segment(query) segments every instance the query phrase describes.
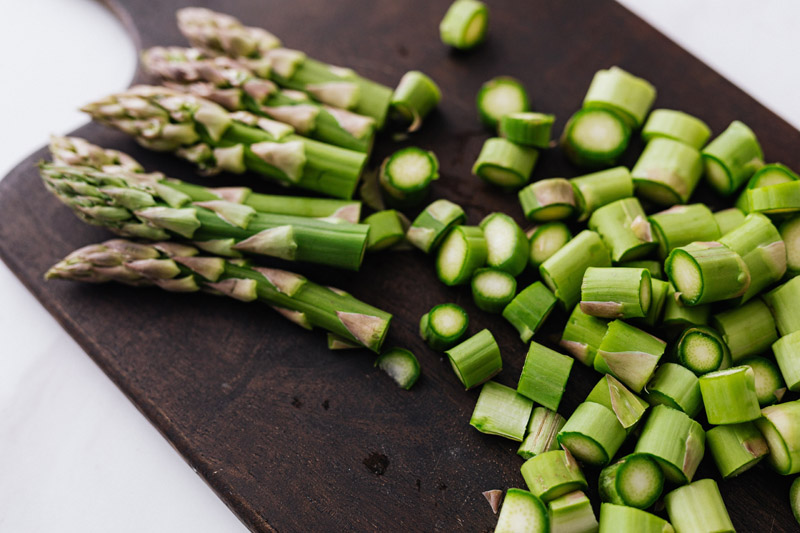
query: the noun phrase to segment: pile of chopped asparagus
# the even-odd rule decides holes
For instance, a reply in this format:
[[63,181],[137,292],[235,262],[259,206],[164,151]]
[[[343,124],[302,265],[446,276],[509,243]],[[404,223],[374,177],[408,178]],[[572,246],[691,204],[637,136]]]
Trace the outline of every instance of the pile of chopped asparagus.
[[[39,166],[45,186],[84,222],[108,228],[120,238],[78,249],[49,270],[47,278],[159,287],[174,292],[207,292],[246,301],[261,300],[301,327],[327,329],[329,349],[366,348],[380,354],[375,363],[402,388],[412,388],[421,371],[415,355],[402,347],[382,349],[392,316],[338,289],[323,287],[268,261],[302,261],[358,271],[366,251],[418,249],[432,257],[437,277],[447,286],[469,285],[477,309],[504,316],[528,348],[516,390],[491,380],[504,368],[499,344],[488,328],[469,335],[469,314],[455,303],[441,302],[419,319],[420,336],[431,349],[445,354],[464,389],[482,387],[469,422],[476,430],[520,442],[521,473],[528,489],[507,489],[495,532],[725,532],[734,530],[715,479],[693,479],[707,449],[723,480],[743,474],[764,458],[781,475],[800,474],[800,400],[782,401],[787,391],[800,391],[800,225],[800,177],[782,163],[767,164],[755,133],[737,120],[715,137],[703,120],[672,109],[652,109],[657,91],[650,83],[616,66],[595,73],[581,107],[566,121],[559,143],[551,140],[555,116],[533,110],[523,83],[507,75],[486,81],[477,96],[478,119],[495,133],[476,155],[473,173],[492,186],[517,194],[521,210],[533,226],[525,231],[511,215],[497,212],[470,223],[464,208],[444,198],[433,199],[412,222],[402,211],[426,203],[440,163],[432,151],[408,146],[387,157],[375,174],[365,170],[374,139],[389,117],[413,133],[440,100],[439,87],[420,71],[407,72],[394,91],[346,69],[328,65],[282,47],[275,36],[208,9],[186,8],[178,12],[179,27],[193,48],[152,48],[143,54],[143,64],[163,85],[136,87],[85,106],[93,119],[129,134],[147,148],[175,153],[208,173],[253,173],[327,198],[261,194],[235,184],[210,189],[144,170],[132,157],[73,138],[53,138],[52,161]],[[487,35],[488,9],[478,0],[456,0],[439,27],[444,43],[465,50],[479,45]],[[598,372],[598,383],[573,413],[558,413],[575,360]],[[583,174],[570,178],[532,175],[541,150],[559,149]],[[716,212],[690,200],[701,179],[736,205]],[[548,345],[538,333],[553,312],[569,314],[558,343]],[[637,130],[647,145],[632,169],[615,165]],[[601,502],[598,517],[585,492],[596,481]],[[800,522],[800,483],[794,482],[789,499]],[[362,202],[351,199],[360,185],[362,200],[377,211],[361,220]],[[517,280],[525,271],[538,273],[539,280],[521,287]],[[496,513],[499,490],[485,492]],[[618,452],[627,441],[634,451],[620,458]]]

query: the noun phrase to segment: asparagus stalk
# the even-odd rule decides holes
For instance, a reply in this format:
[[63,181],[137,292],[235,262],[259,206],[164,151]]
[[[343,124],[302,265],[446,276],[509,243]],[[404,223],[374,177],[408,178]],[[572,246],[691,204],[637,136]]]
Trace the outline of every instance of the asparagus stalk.
[[240,61],[224,56],[209,57],[197,49],[174,47],[153,47],[142,53],[142,62],[145,69],[171,88],[216,102],[230,111],[248,111],[256,115],[273,119],[290,125],[302,135],[344,148],[361,152],[370,152],[375,137],[375,120],[346,110],[324,105],[313,100],[304,93],[288,90],[281,90],[271,81],[258,77],[256,72],[269,72],[269,62],[265,60],[258,63],[251,62],[250,68]]
[[719,242],[711,241],[709,242],[696,242],[673,250],[668,257],[665,266],[668,276],[684,304],[689,306],[726,300],[744,295],[750,284],[750,274],[746,264],[739,254]]
[[471,49],[484,41],[488,25],[488,8],[484,3],[477,0],[457,0],[452,3],[441,22],[439,28],[442,42],[455,48],[463,50]]
[[649,220],[658,242],[659,255],[663,261],[673,249],[684,246],[696,241],[716,241],[722,236],[713,214],[704,204],[686,205],[676,206],[650,216]]
[[613,166],[627,148],[631,135],[630,129],[626,122],[617,115],[604,109],[582,109],[572,115],[565,127],[560,140],[560,144],[567,158],[576,166],[588,168],[600,168]]
[[392,96],[391,107],[395,114],[410,124],[407,131],[412,132],[417,130],[421,127],[423,119],[436,107],[441,99],[441,91],[432,79],[420,71],[408,71],[401,79]]
[[596,210],[588,221],[589,228],[597,232],[602,238],[611,253],[612,261],[620,262],[639,258],[646,255],[658,246],[652,233],[650,224],[638,199],[634,198],[626,198],[611,203]]
[[[545,504],[535,495],[530,492],[521,489],[511,488],[507,492],[503,502],[497,524],[494,529],[494,533],[547,533],[550,529],[550,521]],[[458,0],[458,3],[465,0]]]
[[543,281],[552,292],[565,309],[570,309],[579,301],[581,282],[586,269],[590,267],[606,267],[611,265],[611,258],[608,250],[598,234],[592,231],[584,230],[539,266],[539,272]]
[[705,435],[701,425],[683,412],[671,408],[664,405],[657,405],[652,408],[635,448],[635,453],[645,453],[656,459],[664,472],[666,479],[674,483],[683,484],[690,482],[704,454],[705,446]]
[[62,279],[98,283],[115,281],[135,286],[158,286],[166,290],[177,292],[196,292],[201,290],[245,301],[259,300],[271,306],[286,318],[307,329],[318,327],[379,353],[391,320],[391,315],[359,301],[345,292],[320,286],[299,275],[278,269],[242,266],[220,257],[200,255],[195,247],[168,242],[141,245],[121,238],[78,249],[49,270],[46,279]]
[[612,319],[617,318],[627,318],[646,317],[651,304],[652,288],[649,271],[642,268],[625,268],[591,267],[586,270],[583,279],[581,289],[581,310],[589,315]]
[[484,329],[446,352],[454,371],[467,390],[487,381],[502,370],[502,361],[499,347],[489,329]]
[[549,114],[526,112],[518,112],[505,115],[501,117],[499,127],[499,134],[503,137],[516,144],[536,148],[545,149],[549,147],[551,136],[551,130],[555,119],[555,115]]
[[550,314],[556,303],[556,297],[540,282],[535,282],[517,294],[514,298],[503,310],[502,315],[507,320],[517,329],[523,342],[527,343],[538,330]]
[[507,272],[494,268],[483,268],[476,271],[472,279],[471,284],[473,299],[477,307],[484,311],[492,313],[500,313],[514,299],[517,284],[515,278]]
[[612,376],[605,374],[586,398],[586,402],[598,403],[614,413],[620,425],[629,432],[633,429],[641,419],[648,406],[646,402],[627,389],[622,383]]
[[[704,325],[708,323],[711,310],[710,305],[700,305],[688,306],[684,304],[679,295],[675,290],[672,284],[669,284],[663,313],[662,324],[666,326],[676,327],[681,329],[696,325]],[[716,325],[715,327],[721,331]]]
[[[260,212],[308,217],[338,219],[346,222],[359,223],[362,202],[357,201],[261,194],[244,187],[231,187],[207,188],[154,173],[143,177],[156,182],[156,188],[169,187],[189,196],[191,200],[197,202],[223,200],[248,206]],[[105,149],[80,138],[52,136],[49,147],[53,162],[57,166],[85,167],[111,174],[144,173],[143,167],[129,155],[112,149]]]
[[597,466],[604,466],[612,459],[626,438],[627,433],[618,420],[614,412],[600,404],[592,402],[585,402],[580,404],[558,434],[558,440],[562,447],[568,449],[574,457],[586,464]]
[[631,454],[606,467],[600,472],[599,483],[599,490],[601,501],[641,509],[647,509],[660,497],[664,483],[664,475],[657,462],[648,455],[640,454]]
[[734,533],[735,531],[716,482],[711,479],[703,479],[674,490],[666,495],[665,500],[668,515],[677,532],[701,532]]
[[492,213],[483,219],[480,224],[486,239],[488,253],[486,262],[489,266],[506,272],[513,276],[518,276],[525,268],[528,262],[529,248],[527,236],[511,217],[502,213]]
[[651,327],[655,327],[661,318],[666,302],[669,290],[671,286],[669,282],[656,279],[651,279],[651,303],[646,316],[640,319],[635,319],[636,322],[640,322]]
[[406,235],[407,240],[412,244],[426,253],[430,253],[436,249],[447,234],[455,225],[462,224],[466,221],[466,215],[461,207],[445,199],[439,199],[427,206],[413,222]]
[[724,235],[743,224],[744,223],[746,214],[736,207],[726,209],[714,212],[714,217],[720,230],[720,234]]
[[705,326],[694,326],[684,330],[675,347],[676,357],[679,363],[699,376],[729,367],[731,363],[731,356],[727,346],[717,331]]
[[706,435],[708,445],[715,463],[723,479],[727,479],[737,476],[753,467],[769,453],[767,442],[752,422],[717,426],[707,431]]
[[395,245],[404,239],[408,223],[407,219],[400,213],[394,210],[385,210],[376,212],[365,219],[363,223],[369,226],[369,230],[367,248],[370,251],[377,251],[385,249]]
[[629,170],[625,166],[621,166],[577,177],[570,180],[574,190],[580,214],[578,221],[585,221],[599,208],[618,200],[633,196],[634,188],[633,181]]
[[755,388],[755,378],[753,370],[748,366],[740,366],[709,373],[699,377],[700,389],[708,421],[712,424],[735,424],[757,419],[760,415],[760,408]]
[[123,92],[102,99],[81,108],[96,120],[134,136],[139,143],[147,148],[159,151],[173,151],[210,173],[224,170],[239,173],[249,170],[283,183],[340,198],[351,198],[366,161],[366,154],[325,144],[295,135],[290,126],[244,112],[230,113],[215,103],[163,87],[137,86]]
[[485,238],[483,232],[479,227],[471,226],[455,226],[450,232],[438,250],[436,265],[437,275],[442,282],[450,286],[463,284],[470,281],[474,272],[485,264],[488,252]]
[[685,413],[693,418],[699,413],[702,406],[702,398],[698,379],[694,372],[680,365],[672,363],[666,363],[658,367],[652,379],[647,385],[645,396],[650,405],[657,405],[662,404]]
[[787,274],[792,277],[800,274],[800,216],[795,216],[781,224],[779,229],[781,237],[784,242],[786,248],[787,264]]
[[796,400],[767,407],[761,410],[761,417],[755,421],[757,427],[767,441],[770,453],[767,459],[771,467],[781,475],[790,475],[800,472],[800,401]]
[[524,436],[533,407],[533,402],[513,389],[489,380],[482,387],[469,424],[483,433],[497,435],[521,442]]
[[563,219],[571,217],[577,208],[573,188],[569,181],[563,178],[552,178],[538,181],[523,188],[518,194],[521,206],[526,218],[533,221],[544,222]]
[[249,40],[254,33],[267,33],[257,28],[245,27],[235,18],[203,8],[190,7],[177,10],[178,28],[192,46],[208,51],[215,55],[221,54],[236,58],[261,60],[270,65],[264,74],[280,85],[292,89],[306,91],[322,103],[351,110],[359,114],[372,117],[376,122],[378,128],[382,127],[391,101],[392,89],[361,77],[351,70],[326,64],[306,57],[303,53],[278,47],[281,43],[275,39],[269,47],[263,46],[247,47],[240,44]]
[[446,303],[435,306],[427,313],[421,317],[419,329],[421,338],[433,349],[439,351],[450,349],[458,343],[466,332],[469,320],[466,311],[458,305],[450,303]]
[[639,509],[610,503],[603,503],[600,510],[599,533],[615,533],[626,532],[649,533],[674,533],[675,531],[668,522],[657,516]]
[[[779,163],[775,163],[765,165],[754,173],[752,177],[748,180],[747,185],[738,198],[736,202],[736,207],[746,213],[753,212],[749,200],[748,191],[764,187],[795,181],[800,179],[800,177],[786,166]],[[773,199],[773,194],[770,193],[762,197],[763,205],[768,207]],[[774,199],[781,203],[784,200],[780,194]]]
[[563,222],[556,221],[545,223],[528,230],[527,234],[529,239],[529,264],[537,270],[541,264],[553,255],[567,243],[573,237],[569,229]]
[[780,401],[784,395],[787,389],[781,371],[776,363],[763,357],[750,357],[741,361],[741,365],[750,367],[754,371],[756,393],[760,407],[762,407],[776,403]]
[[742,306],[717,313],[711,319],[711,326],[720,333],[731,354],[732,361],[736,363],[747,357],[759,354],[770,347],[778,338],[775,320],[768,307],[760,298],[755,298]]
[[694,191],[701,177],[703,170],[702,158],[698,150],[679,141],[659,136],[648,143],[631,172],[636,189],[638,194],[660,205],[673,205],[677,203],[686,203]]
[[573,362],[570,358],[535,342],[531,342],[517,387],[517,392],[540,405],[553,411],[557,410],[566,387]]
[[581,491],[576,491],[564,495],[549,502],[551,526],[550,533],[596,533],[598,529],[598,522],[596,518],[589,498]]
[[773,215],[778,215],[800,211],[800,181],[792,181],[758,188],[750,189],[746,191],[746,206],[751,213],[763,213]]
[[417,359],[411,351],[400,348],[393,348],[379,355],[375,362],[374,366],[379,368],[385,372],[402,388],[408,390],[415,384],[420,374],[420,367]]
[[614,320],[609,324],[608,329],[599,347],[594,362],[595,370],[613,375],[636,393],[640,392],[651,378],[659,361],[665,350],[665,342],[637,328],[619,320]]
[[782,376],[789,390],[796,391],[800,390],[800,331],[796,331],[782,337],[773,344],[772,348]]
[[503,138],[495,137],[486,140],[472,168],[472,173],[485,181],[504,189],[516,189],[527,183],[538,158],[538,151],[533,148],[517,145]]
[[415,147],[406,147],[394,153],[385,159],[381,166],[379,176],[380,185],[389,198],[390,202],[403,207],[419,204],[428,194],[431,182],[439,179],[438,166],[438,161],[434,153]]
[[658,109],[652,111],[643,128],[641,134],[643,139],[648,142],[655,138],[666,138],[678,141],[698,150],[704,146],[710,137],[711,131],[705,123],[697,118],[680,111],[665,109]]
[[59,167],[45,163],[39,168],[46,187],[75,212],[78,217],[91,224],[107,227],[119,235],[165,241],[171,238],[194,240],[203,249],[224,243],[225,255],[239,256],[240,252],[271,256],[289,260],[306,261],[355,270],[360,267],[367,241],[369,225],[338,223],[304,217],[259,213],[252,207],[222,200],[193,202],[191,197],[172,187],[159,184],[159,175],[116,172],[111,174],[80,167]]
[[764,165],[763,153],[754,133],[746,125],[739,121],[733,121],[727,129],[702,150],[702,155],[705,167],[705,174],[711,186],[719,193],[726,196],[732,194],[760,168]]
[[521,468],[522,475],[530,491],[538,497],[547,502],[576,490],[586,490],[589,486],[577,462],[567,450],[555,450],[539,454],[525,461]]
[[609,325],[607,320],[588,315],[581,310],[580,305],[576,305],[571,314],[566,324],[559,344],[576,359],[587,366],[592,366],[598,349]]
[[656,89],[650,83],[643,79],[635,76],[616,66],[612,66],[610,69],[598,71],[594,76],[583,102],[583,107],[589,109],[608,109],[624,119],[630,127],[637,128],[642,125],[656,97]]
[[794,332],[800,330],[800,308],[797,304],[800,299],[800,277],[795,277],[762,296],[764,301],[771,311],[775,319],[775,323],[779,333],[784,336]]
[[556,436],[567,421],[559,414],[544,407],[535,407],[529,421],[525,438],[516,453],[526,460],[545,452],[559,449]]
[[477,97],[477,107],[481,123],[495,130],[503,116],[514,113],[525,112],[529,110],[529,100],[524,87],[520,81],[510,76],[499,76],[484,83],[479,90]]

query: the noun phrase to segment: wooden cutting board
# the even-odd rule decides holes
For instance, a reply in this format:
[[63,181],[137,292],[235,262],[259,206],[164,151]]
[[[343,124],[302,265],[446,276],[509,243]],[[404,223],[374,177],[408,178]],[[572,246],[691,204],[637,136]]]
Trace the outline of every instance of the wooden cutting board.
[[[447,288],[436,280],[431,259],[419,252],[385,253],[367,257],[360,274],[294,264],[290,267],[321,283],[335,285],[396,315],[387,344],[408,347],[418,355],[424,375],[411,392],[402,391],[373,366],[373,356],[365,351],[330,353],[322,331],[305,332],[266,308],[203,295],[180,295],[116,286],[96,286],[42,281],[45,269],[75,248],[108,238],[106,231],[85,226],[43,189],[33,163],[46,157],[45,149],[31,155],[0,183],[0,255],[27,287],[244,522],[253,531],[489,531],[496,521],[480,491],[524,486],[515,442],[479,433],[467,425],[478,391],[463,392],[447,362],[422,344],[416,331],[419,317],[437,302],[454,301],[469,310],[473,333],[486,326],[498,337],[506,367],[496,380],[515,387],[527,349],[504,319],[477,311],[467,288]],[[450,52],[438,40],[438,23],[450,0],[379,1],[274,0],[201,2],[277,33],[287,46],[332,63],[352,67],[366,76],[393,87],[406,70],[419,69],[434,77],[445,95],[439,110],[409,142],[437,152],[443,176],[433,187],[433,197],[446,197],[465,206],[471,224],[499,209],[523,220],[515,195],[501,194],[470,175],[470,167],[488,133],[478,126],[473,99],[482,81],[501,74],[517,76],[528,86],[534,109],[557,114],[556,132],[578,106],[595,71],[616,64],[651,81],[659,90],[656,106],[680,109],[703,118],[717,134],[735,117],[749,124],[761,139],[767,158],[800,169],[800,133],[616,3],[592,0],[564,2],[492,0],[491,38],[484,46],[468,54]],[[720,487],[738,531],[796,531],[788,503],[789,480],[761,466]],[[113,5],[140,47],[183,43],[172,14],[184,1],[141,2],[122,0]],[[228,184],[224,176],[200,180],[191,168],[168,155],[149,153],[118,132],[90,124],[74,132],[96,143],[126,151],[150,169],[206,184]],[[598,374],[576,363],[560,411],[570,414],[598,379]],[[579,175],[557,151],[541,156],[534,178]],[[537,338],[546,341],[560,332],[561,317],[552,317]],[[373,165],[399,146],[385,137],[376,146]],[[266,193],[278,190],[258,179],[236,180]],[[707,455],[697,477],[719,476]],[[642,146],[635,141],[623,163],[633,164]],[[589,469],[587,476],[595,486],[597,471]]]

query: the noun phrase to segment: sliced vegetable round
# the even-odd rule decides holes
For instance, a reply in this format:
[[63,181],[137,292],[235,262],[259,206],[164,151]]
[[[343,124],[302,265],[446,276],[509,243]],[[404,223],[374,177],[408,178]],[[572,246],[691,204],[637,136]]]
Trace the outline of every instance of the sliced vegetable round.
[[656,90],[654,86],[642,78],[637,77],[618,67],[614,66],[608,69],[598,70],[593,78],[583,102],[583,107],[587,109],[608,109],[624,119],[630,127],[637,128],[642,125],[656,97]]
[[720,473],[724,479],[734,477],[750,469],[769,453],[768,444],[755,425],[751,422],[717,426],[708,430],[706,434],[709,449]]
[[795,276],[800,274],[800,216],[795,216],[783,223],[780,227],[780,235],[785,244],[787,260],[787,271],[790,276]]
[[504,115],[500,121],[499,134],[510,141],[521,145],[544,149],[549,147],[552,126],[556,117],[551,114],[547,114],[531,112],[520,112]]
[[487,256],[487,245],[483,232],[479,227],[471,226],[456,226],[450,232],[438,250],[436,265],[437,274],[440,280],[447,285],[457,285],[469,282],[474,272],[485,264]]
[[495,137],[486,140],[472,169],[473,173],[487,182],[504,189],[515,189],[522,186],[528,182],[538,157],[538,153],[536,149],[518,145],[499,137]]
[[374,366],[378,367],[385,372],[402,388],[408,390],[415,384],[420,374],[420,367],[418,361],[412,352],[406,349],[398,348],[391,348],[379,356],[376,360]]
[[711,186],[723,195],[731,195],[763,165],[763,153],[754,133],[746,125],[739,121],[733,121],[724,131],[702,150],[702,155],[705,167],[705,174]]
[[554,254],[566,244],[572,237],[570,230],[563,222],[557,221],[553,221],[536,226],[528,231],[529,243],[529,264],[536,269],[546,260]]
[[486,263],[491,267],[507,272],[513,276],[517,276],[524,270],[528,260],[529,248],[527,237],[514,220],[508,215],[501,213],[494,213],[487,216],[480,224],[486,238],[488,253]]
[[387,158],[382,164],[379,177],[382,188],[398,205],[414,205],[423,200],[427,194],[431,181],[439,179],[438,166],[438,161],[433,153],[416,147],[407,147],[396,152]]
[[605,468],[601,471],[599,481],[599,493],[602,501],[642,509],[648,509],[659,498],[663,489],[664,475],[658,463],[648,455],[640,454],[632,454]]
[[575,212],[577,207],[572,186],[569,181],[563,178],[551,178],[538,181],[527,186],[519,192],[518,196],[524,213],[529,220],[543,222],[566,219],[572,216]]
[[716,371],[730,365],[731,359],[730,353],[721,336],[711,328],[703,326],[697,326],[686,329],[681,336],[676,346],[676,354],[679,362],[698,376]]
[[473,298],[477,306],[482,310],[493,313],[500,313],[514,297],[516,292],[516,279],[510,274],[502,270],[491,268],[484,268],[476,271],[472,279],[471,285]]
[[502,361],[499,347],[489,329],[484,329],[456,346],[446,351],[454,371],[467,390],[485,382],[502,370]]
[[514,113],[525,112],[529,110],[529,100],[523,84],[511,76],[501,76],[485,82],[477,94],[477,106],[480,119],[486,126],[495,129],[503,116]]
[[614,412],[600,404],[592,402],[584,402],[578,406],[558,435],[558,441],[562,446],[570,451],[573,456],[584,463],[597,466],[608,464],[624,441],[627,434],[625,430],[619,422]]
[[488,9],[485,4],[477,0],[456,0],[449,8],[440,24],[440,37],[443,43],[458,49],[466,50],[475,47],[485,39],[488,25]]
[[761,407],[774,404],[780,401],[784,395],[787,389],[786,385],[777,364],[772,361],[763,357],[751,357],[743,360],[738,364],[745,366],[749,366],[754,372],[756,394]]
[[699,150],[678,141],[662,137],[654,139],[648,143],[631,172],[638,195],[658,204],[667,206],[686,203],[694,191],[699,181],[703,171],[702,159]]
[[669,255],[666,261],[666,270],[669,278],[679,294],[682,301],[689,306],[720,301],[741,296],[748,289],[750,282],[750,275],[746,265],[740,256],[729,248],[718,242],[696,242],[686,246],[674,249]]
[[643,128],[641,133],[643,140],[648,141],[658,137],[662,137],[679,141],[698,150],[702,148],[710,137],[711,131],[707,125],[699,119],[680,111],[665,109],[657,109],[652,111]]
[[424,209],[413,222],[407,232],[406,237],[409,242],[426,253],[434,251],[449,232],[452,227],[465,222],[466,216],[461,206],[444,199],[440,199],[433,202]]
[[517,393],[514,389],[492,381],[487,381],[482,387],[469,424],[484,433],[501,436],[518,442],[522,442],[533,408],[533,402],[526,397]]
[[466,311],[458,305],[450,303],[436,305],[420,319],[420,335],[432,349],[439,351],[446,350],[456,345],[467,331],[469,320]]
[[753,370],[748,366],[739,366],[714,372],[700,376],[699,381],[705,411],[710,424],[733,424],[755,420],[761,415],[761,411],[755,389],[755,378]]
[[581,289],[581,308],[584,313],[604,318],[642,318],[646,316],[651,305],[652,287],[649,271],[642,268],[625,268],[591,267],[586,270],[583,279]]
[[392,96],[391,105],[396,115],[400,116],[403,120],[409,123],[408,131],[416,131],[421,125],[423,120],[431,110],[435,108],[441,99],[440,89],[432,79],[420,71],[408,71],[401,79]]
[[550,520],[547,509],[543,502],[535,495],[522,489],[510,488],[507,492],[500,511],[500,515],[494,530],[495,533],[546,533],[551,530],[549,524]]
[[627,124],[614,113],[601,109],[582,109],[575,113],[569,120],[561,137],[561,146],[568,158],[577,166],[591,168],[599,168],[612,166],[627,148],[631,133]]

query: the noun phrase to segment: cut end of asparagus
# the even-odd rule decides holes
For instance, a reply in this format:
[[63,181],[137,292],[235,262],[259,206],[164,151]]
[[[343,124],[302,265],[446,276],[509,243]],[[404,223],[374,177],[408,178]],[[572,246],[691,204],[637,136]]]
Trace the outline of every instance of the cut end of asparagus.
[[375,365],[385,372],[402,388],[408,390],[415,384],[419,377],[420,373],[420,367],[417,359],[411,351],[400,348],[392,348],[379,356],[375,361]]

